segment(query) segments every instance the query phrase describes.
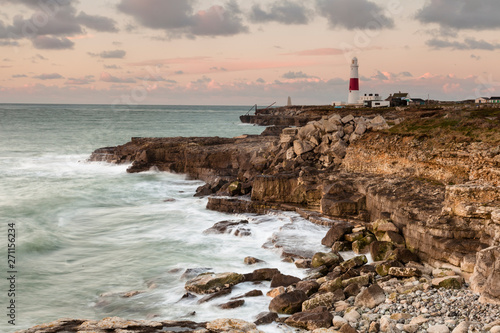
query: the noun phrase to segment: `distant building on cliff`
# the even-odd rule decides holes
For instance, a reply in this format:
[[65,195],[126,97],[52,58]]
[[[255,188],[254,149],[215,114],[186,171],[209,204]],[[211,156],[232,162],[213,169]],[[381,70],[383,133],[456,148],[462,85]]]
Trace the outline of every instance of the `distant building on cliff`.
[[376,108],[381,107],[389,107],[391,102],[383,100],[382,99],[379,94],[375,93],[376,94],[370,93],[360,97],[360,102],[366,107]]

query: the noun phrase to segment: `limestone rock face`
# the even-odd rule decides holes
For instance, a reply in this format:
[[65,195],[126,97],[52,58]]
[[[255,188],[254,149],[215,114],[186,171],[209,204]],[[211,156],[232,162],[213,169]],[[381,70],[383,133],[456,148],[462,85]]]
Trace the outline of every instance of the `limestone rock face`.
[[307,295],[301,290],[297,290],[290,292],[278,295],[279,296],[274,297],[269,306],[269,311],[283,314],[293,314],[300,311],[302,307],[302,303],[307,300]]
[[223,289],[231,287],[243,281],[244,281],[244,276],[240,274],[234,273],[223,273],[219,274],[208,273],[202,274],[193,279],[186,282],[185,287],[186,290],[201,294],[207,294],[214,293]]
[[495,247],[491,247],[483,250],[477,253],[476,264],[473,274],[470,279],[470,284],[472,290],[481,294],[480,301],[500,304],[500,246]]

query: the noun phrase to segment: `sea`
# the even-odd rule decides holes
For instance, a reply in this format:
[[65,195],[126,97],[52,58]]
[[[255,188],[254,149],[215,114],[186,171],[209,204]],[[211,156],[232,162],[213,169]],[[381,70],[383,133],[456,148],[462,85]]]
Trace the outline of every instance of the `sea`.
[[[96,148],[125,144],[133,137],[219,136],[231,137],[247,134],[260,134],[264,128],[240,123],[239,116],[248,112],[248,106],[140,106],[0,104],[0,264],[2,275],[0,282],[0,332],[12,332],[63,318],[99,319],[116,316],[130,319],[207,321],[219,318],[236,318],[254,322],[257,314],[267,309],[270,300],[268,296],[247,298],[243,307],[224,311],[217,306],[254,289],[269,291],[269,281],[260,284],[242,283],[234,288],[232,294],[201,305],[197,305],[198,298],[184,297],[186,280],[198,271],[249,273],[258,268],[278,268],[282,273],[303,277],[305,272],[282,260],[280,249],[270,245],[273,238],[289,238],[295,246],[318,251],[328,250],[319,244],[327,229],[304,220],[295,213],[273,212],[266,215],[218,213],[206,209],[207,199],[194,197],[195,191],[204,182],[188,179],[184,175],[153,171],[136,174],[126,173],[128,166],[86,161]],[[251,236],[241,237],[230,234],[203,234],[205,230],[218,222],[248,220]],[[260,327],[267,332],[284,332],[288,330],[273,324]],[[264,261],[254,266],[244,265],[244,259],[249,255]]]

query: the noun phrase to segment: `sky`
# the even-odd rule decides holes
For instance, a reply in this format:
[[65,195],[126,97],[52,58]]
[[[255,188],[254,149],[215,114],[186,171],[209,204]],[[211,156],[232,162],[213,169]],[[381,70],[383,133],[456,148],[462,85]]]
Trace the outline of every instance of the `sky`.
[[64,103],[87,104],[171,104],[252,105],[285,104],[289,95],[295,105],[315,104],[320,105],[347,100],[350,63],[353,56],[359,59],[360,93],[380,93],[384,98],[395,92],[407,92],[413,97],[447,100],[459,100],[500,95],[500,67],[498,63],[500,47],[500,0],[314,0],[84,0],[0,0],[0,103]]

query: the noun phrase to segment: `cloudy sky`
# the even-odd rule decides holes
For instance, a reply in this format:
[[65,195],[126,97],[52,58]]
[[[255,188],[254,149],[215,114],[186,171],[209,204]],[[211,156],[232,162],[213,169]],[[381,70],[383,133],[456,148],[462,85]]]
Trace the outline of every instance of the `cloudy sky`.
[[309,1],[283,0],[0,0],[0,103],[207,104],[284,104],[289,95],[295,104],[326,104],[347,99],[350,59],[356,55],[360,61],[361,93],[379,93],[386,97],[392,92],[405,91],[416,97],[446,100],[459,100],[481,96],[500,95],[500,67],[498,63],[500,47],[500,0],[313,0]]

